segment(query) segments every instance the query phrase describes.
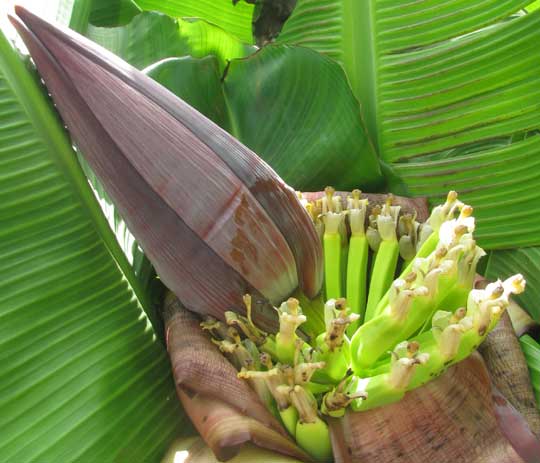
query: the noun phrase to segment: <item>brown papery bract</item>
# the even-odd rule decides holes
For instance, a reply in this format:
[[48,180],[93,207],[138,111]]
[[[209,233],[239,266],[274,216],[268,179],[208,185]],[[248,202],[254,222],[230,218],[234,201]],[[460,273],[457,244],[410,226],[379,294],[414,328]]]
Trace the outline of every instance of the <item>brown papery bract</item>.
[[479,350],[486,362],[493,382],[506,399],[523,415],[531,430],[536,436],[540,437],[540,418],[531,384],[531,380],[525,358],[507,312],[505,312],[497,325],[489,334],[484,342],[480,345]]
[[210,340],[207,334],[200,329],[200,321],[196,315],[186,310],[172,293],[167,293],[164,308],[167,348],[171,362],[178,395],[187,414],[207,444],[220,460],[226,460],[237,454],[243,444],[250,441],[265,448],[306,460],[307,456],[294,443],[281,425],[262,403],[246,382],[238,378],[235,369]]
[[476,463],[517,463],[523,461],[500,431],[495,415],[490,380],[486,369],[479,355],[475,355],[452,367],[442,376],[417,389],[407,393],[403,399],[397,403],[358,413],[348,411],[343,419],[332,421],[332,430],[336,463],[349,463],[365,461],[372,463],[418,463],[422,462],[453,463],[459,462]]
[[243,415],[222,401],[199,395],[191,396],[180,390],[178,394],[186,412],[192,417],[193,424],[206,443],[220,461],[226,461],[237,455],[244,443],[251,442],[257,445],[283,454],[292,456],[306,462],[312,461],[290,438],[286,437],[267,427],[255,419]]

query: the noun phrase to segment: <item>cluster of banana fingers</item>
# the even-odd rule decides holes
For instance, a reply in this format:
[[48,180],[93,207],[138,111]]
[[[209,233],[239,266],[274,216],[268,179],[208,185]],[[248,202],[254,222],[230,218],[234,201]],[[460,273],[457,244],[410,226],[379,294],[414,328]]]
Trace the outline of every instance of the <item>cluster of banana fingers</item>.
[[[525,285],[523,277],[518,275],[490,284],[485,289],[473,289],[477,263],[484,253],[473,238],[475,224],[472,208],[459,201],[455,192],[450,192],[445,203],[435,208],[425,223],[419,224],[413,215],[399,215],[399,207],[393,205],[391,195],[382,206],[369,207],[368,201],[356,190],[345,201],[329,187],[320,200],[304,203],[312,217],[323,242],[325,266],[325,304],[318,309],[324,311],[325,331],[307,343],[299,327],[308,320],[297,299],[291,298],[277,308],[280,326],[278,334],[268,334],[259,329],[251,320],[251,297],[244,296],[247,317],[227,311],[225,323],[208,318],[200,325],[211,333],[213,340],[239,371],[238,376],[246,380],[304,450],[319,462],[331,460],[331,444],[324,416],[340,417],[348,407],[354,411],[363,411],[398,401],[409,391],[426,383],[472,353],[497,323],[508,304],[510,295],[523,292]],[[393,280],[399,266],[401,270],[398,278]]]

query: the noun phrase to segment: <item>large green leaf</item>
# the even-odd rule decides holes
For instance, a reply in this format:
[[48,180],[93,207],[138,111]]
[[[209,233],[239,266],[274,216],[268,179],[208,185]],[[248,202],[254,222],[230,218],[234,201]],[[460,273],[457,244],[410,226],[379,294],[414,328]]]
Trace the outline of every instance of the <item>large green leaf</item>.
[[[92,0],[92,8],[88,19],[91,24],[95,26],[108,27],[123,25],[128,23],[142,10],[131,0]],[[75,30],[81,31],[80,30],[69,25]]]
[[69,27],[82,33],[86,31],[93,6],[93,0],[57,0],[55,19],[58,24]]
[[[540,244],[540,222],[530,222],[540,211],[537,201],[530,201],[539,194],[533,176],[536,142],[531,140],[501,149],[493,140],[540,128],[540,48],[540,11],[511,19],[532,0],[430,0],[419,2],[404,0],[357,1],[353,0],[299,0],[295,11],[284,27],[279,40],[310,47],[327,54],[343,65],[355,94],[361,101],[369,130],[377,144],[381,158],[389,164],[391,189],[416,195],[428,195],[433,202],[439,202],[443,188],[454,188],[462,193],[479,211],[479,240],[482,245],[494,248],[511,247],[517,244]],[[476,157],[467,155],[473,149]],[[532,153],[523,152],[532,146]]]
[[[329,183],[347,189],[360,186],[373,189],[380,187],[381,177],[375,153],[362,124],[358,104],[352,95],[344,74],[337,63],[310,50],[298,47],[268,46],[248,58],[232,60],[222,80],[214,64],[213,80],[209,61],[187,59],[167,60],[151,67],[148,74],[208,116],[219,122],[237,138],[265,159],[290,185],[303,190],[320,190]],[[202,78],[197,85],[186,86],[183,76],[185,72],[193,72],[193,67],[199,67]],[[215,105],[225,104],[223,108],[211,105],[203,96],[213,94]]]
[[527,11],[533,11],[537,9],[540,9],[540,0],[536,0],[528,6],[527,7]]
[[499,278],[503,279],[513,274],[520,273],[524,275],[527,281],[527,287],[525,292],[515,298],[539,323],[540,321],[540,247],[532,247],[527,248],[491,252],[488,260],[486,269],[484,273],[487,278],[494,279]]
[[115,27],[97,27],[90,24],[85,35],[95,42],[108,49],[137,68],[141,69],[164,58],[190,55],[196,57],[203,57],[210,54],[217,56],[224,65],[226,60],[245,56],[256,49],[245,45],[236,38],[218,27],[203,20],[191,19],[176,19],[161,13],[151,12],[144,12],[137,15],[125,26]]
[[520,338],[520,341],[530,373],[532,386],[534,391],[539,411],[540,409],[540,344],[529,335],[525,335]]
[[38,82],[27,70],[4,37],[0,35],[0,218],[2,222],[0,246],[0,332],[0,454],[3,461],[157,461],[173,437],[180,434],[184,419],[177,403],[166,354],[153,335],[140,303],[145,297],[98,206],[78,165],[70,141]]
[[215,56],[208,56],[199,59],[188,56],[180,58],[173,58],[160,61],[144,70],[147,74],[166,87],[228,132],[232,133],[231,120],[222,86],[219,62]]
[[242,1],[234,6],[232,0],[133,0],[142,10],[158,11],[162,12],[170,16],[179,18],[184,17],[200,17],[216,25],[229,32],[245,43],[253,43],[251,28],[251,24],[254,6],[246,3]]

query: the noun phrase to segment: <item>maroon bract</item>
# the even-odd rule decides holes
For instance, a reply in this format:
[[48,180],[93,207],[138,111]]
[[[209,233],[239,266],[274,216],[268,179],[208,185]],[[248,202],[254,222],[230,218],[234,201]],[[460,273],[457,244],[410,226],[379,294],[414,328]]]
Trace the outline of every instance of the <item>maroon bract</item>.
[[[248,291],[259,294],[275,305],[285,298],[299,285],[312,297],[319,292],[322,279],[321,246],[311,221],[292,191],[267,164],[216,125],[154,81],[105,50],[70,30],[57,28],[18,6],[16,12],[25,24],[15,18],[11,19],[23,38],[75,142],[80,148],[166,285],[174,291],[189,309],[221,317],[224,310],[234,307],[241,309],[241,296]],[[272,309],[263,303],[254,306],[254,315],[263,326],[270,326],[275,318]]]

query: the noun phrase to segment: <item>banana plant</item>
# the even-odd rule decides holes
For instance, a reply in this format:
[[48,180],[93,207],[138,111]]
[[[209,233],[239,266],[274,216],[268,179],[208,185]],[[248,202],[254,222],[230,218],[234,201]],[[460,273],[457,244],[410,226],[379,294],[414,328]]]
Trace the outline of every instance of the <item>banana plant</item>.
[[170,442],[189,426],[175,399],[175,391],[165,350],[154,334],[143,311],[151,303],[111,230],[78,164],[69,139],[37,76],[0,33],[0,163],[1,229],[0,354],[1,422],[0,451],[3,459],[14,461],[87,461],[97,458],[104,461],[144,459],[153,461],[161,458]]
[[[535,169],[538,149],[537,82],[538,51],[534,47],[540,29],[536,25],[540,14],[528,0],[503,2],[469,2],[467,8],[460,8],[461,3],[429,2],[429,8],[410,2],[352,2],[348,0],[300,0],[275,41],[256,54],[213,54],[219,57],[215,74],[209,76],[199,59],[160,60],[155,54],[151,72],[155,79],[193,105],[263,157],[296,189],[323,189],[328,183],[345,190],[361,186],[372,191],[383,188],[369,153],[375,145],[389,190],[407,196],[427,196],[432,207],[441,202],[448,189],[457,189],[464,201],[476,208],[478,243],[491,252],[486,262],[509,260],[513,266],[503,269],[503,277],[519,271],[534,279],[537,272],[523,261],[537,262],[538,231]],[[127,46],[150,59],[148,47],[142,48],[136,25],[143,18],[139,15],[133,21],[106,28],[91,25],[86,35],[137,66],[138,59],[124,52]],[[249,34],[248,5],[240,1],[234,8],[227,0],[218,1],[224,33],[205,41],[219,47],[231,47],[234,40],[248,44],[255,42]],[[195,14],[216,24],[215,11],[199,1],[196,13],[191,2],[138,0],[137,5],[150,17],[152,9],[177,17]],[[335,170],[326,164],[323,175],[317,167],[327,161],[330,150],[335,167],[354,156],[365,175],[351,174],[350,166]],[[180,77],[198,67],[206,79],[195,89],[188,89]],[[346,123],[356,116],[344,101],[360,101],[361,120],[365,121],[365,129]],[[315,63],[305,48],[310,48],[340,64],[340,69]],[[201,95],[214,94],[212,110],[200,104]],[[341,96],[341,68],[345,73],[346,88],[354,96]],[[528,310],[537,310],[526,295],[517,297]],[[295,108],[306,108],[311,117],[298,119]],[[354,134],[351,143],[339,142],[342,133]],[[514,253],[500,254],[498,249],[518,249],[523,260]],[[320,127],[331,127],[333,144],[328,146],[329,136]],[[226,72],[221,72],[223,58],[231,60]],[[236,15],[234,29],[224,23]],[[318,123],[319,113],[332,119]],[[190,55],[201,56],[208,52],[200,49]],[[371,135],[366,144],[364,131]],[[300,131],[306,136],[293,136]]]
[[[274,326],[270,314],[265,308],[264,300],[275,301],[281,299],[299,282],[309,296],[316,295],[321,283],[321,274],[318,270],[321,266],[321,255],[317,253],[317,242],[316,231],[310,225],[307,212],[298,207],[298,203],[293,200],[294,196],[290,190],[284,187],[273,173],[257,161],[248,151],[221,132],[224,144],[209,141],[214,130],[211,125],[201,124],[195,112],[173,99],[180,107],[173,107],[169,98],[158,86],[154,85],[109,56],[112,60],[112,64],[99,60],[99,54],[91,44],[83,41],[81,46],[75,39],[69,39],[66,47],[65,37],[46,27],[27,14],[24,18],[31,31],[21,27],[21,33],[25,36],[40,71],[56,101],[56,103],[72,134],[85,155],[91,160],[93,155],[92,166],[108,187],[110,193],[116,203],[143,246],[152,259],[159,273],[169,286],[175,288],[176,292],[182,294],[183,302],[187,302],[190,308],[208,313],[206,301],[217,310],[213,315],[222,315],[223,308],[228,304],[238,306],[238,297],[241,293],[239,288],[244,288],[256,296],[256,300],[262,304],[255,304],[254,320],[264,328]],[[213,195],[204,190],[205,185],[197,185],[189,182],[178,191],[188,204],[175,203],[175,187],[159,187],[160,183],[154,183],[160,178],[159,166],[149,166],[149,158],[144,159],[144,142],[141,147],[129,144],[129,140],[125,139],[125,127],[115,132],[113,119],[121,119],[122,108],[129,108],[129,98],[121,92],[127,88],[134,88],[137,92],[132,94],[132,105],[136,100],[138,106],[152,108],[147,114],[151,120],[150,113],[155,114],[167,113],[172,115],[170,130],[167,130],[167,124],[154,126],[152,131],[146,133],[148,146],[156,145],[155,140],[159,138],[166,139],[169,134],[183,131],[178,122],[198,138],[204,140],[205,146],[201,146],[201,156],[205,159],[217,155],[211,162],[222,169],[207,169],[215,176],[215,183],[223,188],[220,193],[218,189]],[[248,203],[245,210],[245,218],[249,224],[251,215],[257,216],[256,223],[263,239],[262,249],[265,253],[273,243],[279,250],[279,259],[275,262],[283,262],[283,269],[274,269],[274,276],[266,270],[260,274],[266,278],[270,277],[267,287],[257,274],[257,269],[247,269],[235,260],[233,254],[230,258],[226,254],[228,242],[234,243],[234,234],[230,235],[224,234],[224,242],[212,241],[212,235],[201,234],[203,229],[198,228],[197,220],[189,222],[195,218],[190,210],[205,194],[215,201],[222,197],[226,191],[233,192],[232,185],[242,188],[247,187],[241,190]],[[238,445],[237,430],[248,430],[247,434],[257,443],[264,443],[272,448],[306,459],[305,454],[293,444],[272,416],[260,410],[243,410],[249,415],[270,427],[274,427],[274,432],[271,436],[254,422],[238,416],[229,427],[221,427],[217,430],[218,434],[205,434],[203,430],[208,416],[217,419],[215,414],[201,417],[201,422],[194,421],[197,428],[210,444],[215,441],[218,451],[223,444],[231,444],[226,440],[212,441],[222,436],[226,436],[233,441],[233,448]],[[208,254],[217,255],[217,259],[213,258],[205,262],[211,265],[203,267],[207,272],[212,266],[217,266],[224,271],[215,277],[222,278],[230,274],[227,268],[232,267],[243,279],[238,279],[233,275],[229,281],[219,280],[221,287],[231,287],[236,289],[232,299],[228,300],[208,290],[211,286],[207,286],[199,293],[186,289],[191,285],[197,289],[197,281],[203,278],[202,274],[194,281],[185,274],[181,277],[182,271],[196,268],[191,259],[184,259],[183,250],[194,249],[212,249]],[[187,411],[200,410],[209,407],[208,412],[217,413],[218,418],[221,409],[223,416],[228,416],[226,407],[204,395],[217,394],[211,388],[205,392],[198,390],[204,386],[197,377],[200,373],[201,365],[189,364],[187,378],[184,370],[186,357],[190,351],[182,353],[180,348],[178,367],[175,371],[177,385],[184,386],[187,391],[200,393],[194,397],[183,390],[178,391]],[[200,238],[204,239],[193,246],[181,242],[169,249],[174,262],[184,262],[185,268],[177,269],[168,267],[162,256],[169,253],[161,250],[159,244],[167,246],[171,243],[175,243],[174,237],[152,236],[152,221],[149,217],[156,218],[156,223],[167,223],[180,220]],[[125,174],[128,179],[116,190],[110,186],[114,164],[101,165],[107,152],[116,153],[115,143],[107,145],[109,151],[104,151],[100,144],[108,137],[114,140],[122,140],[118,152],[108,162],[114,163],[114,157],[124,158],[128,161],[117,165],[117,172]],[[173,345],[175,331],[171,327],[171,319],[176,323],[188,323],[189,328],[183,331],[196,331],[197,323],[188,317],[187,322],[184,316],[178,321],[178,313],[186,313],[177,307],[172,313],[167,325],[167,342],[170,350]],[[257,187],[257,181],[270,182],[267,192],[271,191],[277,200],[264,204],[265,197],[257,194],[262,192]],[[132,127],[129,127],[131,137],[135,138],[139,132],[139,139],[144,140],[140,135],[145,131],[145,123],[140,119],[134,118]],[[257,167],[257,173],[261,176],[255,178],[255,182],[251,183],[247,172],[242,170],[241,162],[247,162]],[[104,110],[97,101],[115,90],[127,100],[110,97],[110,105]],[[141,211],[134,211],[130,201],[138,194],[142,195],[140,203]],[[298,227],[295,238],[295,231],[290,229],[290,219],[292,215],[303,223]],[[176,215],[167,216],[159,213],[163,210],[162,197]],[[76,124],[77,114],[86,113],[92,115],[81,125]],[[238,395],[238,389],[227,400],[243,399],[250,393],[244,389],[242,394]],[[83,79],[89,68],[95,70],[96,82]],[[492,423],[484,429],[496,440],[498,434]],[[229,157],[230,143],[239,151],[236,159]],[[220,384],[229,384],[233,389],[243,387],[231,379],[231,384],[228,379]],[[229,218],[226,214],[219,221],[226,231]],[[517,458],[510,447],[503,447],[509,458]],[[161,198],[152,200],[152,192],[159,189]],[[267,59],[271,61],[279,54],[271,55],[272,48],[268,48]],[[137,174],[143,174],[144,183],[130,182],[138,178]],[[327,250],[325,243],[325,259],[332,254],[330,243]],[[173,164],[164,166],[169,173],[175,172]],[[70,88],[69,99],[63,97],[62,92],[66,92],[65,87]],[[185,340],[179,341],[189,348],[196,345]],[[196,141],[192,139],[193,143],[189,149],[198,150]],[[331,210],[333,206],[327,206],[326,214],[340,211]],[[242,249],[253,247],[248,242],[242,243]],[[386,374],[384,365],[378,365],[382,374]],[[219,201],[211,205],[221,211]],[[305,439],[297,436],[297,441],[301,446]],[[470,388],[476,387],[479,381],[472,381]],[[309,202],[308,213],[316,205]],[[466,352],[474,345],[473,341],[465,348]],[[234,181],[230,176],[231,170],[238,180]],[[269,253],[268,258],[274,260],[276,254]],[[457,384],[468,383],[462,378],[457,381]],[[293,402],[302,394],[295,392]],[[288,306],[283,308],[288,314],[292,309]],[[283,204],[290,204],[292,209],[283,208]],[[129,273],[129,266],[124,264],[124,271]],[[224,448],[222,457],[230,456]],[[416,450],[412,450],[407,454],[413,457]],[[250,311],[245,300],[249,322]],[[317,455],[313,450],[304,448],[313,455]],[[185,227],[180,236],[187,236]],[[210,348],[204,347],[201,351],[210,352]],[[227,263],[225,267],[219,267],[222,261]],[[129,188],[130,183],[141,186]],[[336,458],[340,458],[338,450],[335,450]],[[298,239],[303,232],[305,240]],[[276,345],[282,344],[276,336]],[[456,458],[456,454],[448,453],[450,457]],[[212,364],[219,364],[220,360],[214,360]],[[283,350],[290,352],[290,345]],[[413,362],[414,365],[421,365],[421,362]],[[146,165],[142,171],[136,169]],[[270,219],[262,218],[266,213]],[[60,68],[62,77],[57,76]],[[340,432],[336,430],[335,436],[339,436]],[[191,180],[197,181],[195,174]],[[358,209],[356,205],[349,210]],[[455,374],[459,377],[461,369]],[[354,206],[354,194],[351,199]],[[230,197],[234,205],[234,196]],[[108,73],[103,74],[103,67]],[[170,150],[177,155],[177,150]],[[241,409],[241,404],[234,404]],[[300,404],[296,409],[303,409]],[[176,142],[183,143],[179,138]],[[193,168],[197,169],[196,161]],[[181,286],[176,286],[180,280]],[[359,372],[365,366],[360,366]],[[198,190],[196,186],[203,186]],[[492,445],[495,450],[500,449]],[[225,164],[222,166],[219,159]],[[362,396],[356,399],[363,400]],[[228,100],[227,95],[223,100]],[[229,181],[229,187],[225,186]],[[336,444],[335,449],[340,448]]]

